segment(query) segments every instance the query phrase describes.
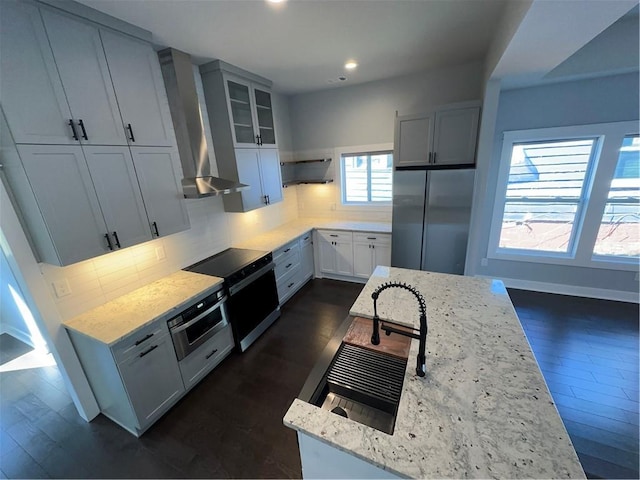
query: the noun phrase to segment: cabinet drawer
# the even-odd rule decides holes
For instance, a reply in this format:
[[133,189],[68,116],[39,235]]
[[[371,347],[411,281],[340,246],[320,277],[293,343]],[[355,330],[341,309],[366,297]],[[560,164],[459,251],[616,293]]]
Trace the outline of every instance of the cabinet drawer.
[[116,363],[120,363],[133,355],[137,355],[143,352],[155,341],[157,342],[161,336],[169,333],[166,321],[157,321],[128,336],[111,347],[112,353]]
[[233,348],[234,344],[231,326],[227,325],[224,329],[219,332],[202,345],[195,351],[183,359],[179,364],[182,377],[186,390],[191,388],[224,359]]
[[322,230],[318,230],[318,235],[323,239],[330,242],[333,241],[351,242],[353,238],[352,232],[348,231],[342,231]]
[[379,233],[355,232],[353,232],[353,241],[360,243],[369,243],[379,245],[391,245],[391,235],[385,233],[383,234]]
[[299,244],[300,248],[301,248],[312,243],[313,238],[312,233],[313,232],[309,231],[299,237]]
[[300,261],[300,254],[298,248],[281,257],[281,259],[276,263],[275,272],[276,280],[278,280],[289,272],[299,267]]
[[277,283],[278,298],[281,304],[293,294],[297,290],[299,286],[301,281],[301,277],[299,274],[300,270],[299,265],[298,267],[280,279]]
[[299,250],[298,240],[296,239],[277,249],[273,251],[273,257],[275,264],[279,263],[281,257],[284,255],[290,254],[291,252]]

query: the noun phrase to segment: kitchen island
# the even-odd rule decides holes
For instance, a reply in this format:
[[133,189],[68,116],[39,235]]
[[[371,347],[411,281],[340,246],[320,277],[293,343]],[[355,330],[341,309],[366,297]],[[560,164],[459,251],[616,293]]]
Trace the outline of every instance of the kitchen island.
[[[393,434],[389,435],[298,399],[294,401],[284,418],[284,424],[298,432],[304,476],[447,478],[584,478],[584,472],[551,397],[504,286],[500,281],[378,266],[349,312],[354,316],[373,318],[372,291],[385,282],[405,282],[417,288],[425,296],[429,331],[427,338],[426,375],[423,379],[415,375],[418,340],[412,340]],[[415,328],[419,327],[418,302],[409,292],[397,288],[381,292],[378,302],[378,313],[381,319]]]

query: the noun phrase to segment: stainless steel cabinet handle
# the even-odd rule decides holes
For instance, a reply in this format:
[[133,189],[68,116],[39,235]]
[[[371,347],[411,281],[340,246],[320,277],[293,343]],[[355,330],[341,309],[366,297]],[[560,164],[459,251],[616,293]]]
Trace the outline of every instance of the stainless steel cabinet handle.
[[133,133],[131,123],[127,124],[127,128],[129,131],[130,136],[130,140],[133,142],[135,142],[135,138]]
[[218,349],[215,349],[204,358],[208,359],[214,355],[216,352],[217,354]]
[[148,354],[154,350],[158,347],[158,345],[154,345],[147,350],[139,354],[139,357],[143,357]]
[[69,119],[69,123],[68,123],[71,128],[72,132],[72,136],[74,140],[78,141],[79,139],[75,126],[73,122],[73,119]]
[[155,235],[159,237],[159,233],[156,221],[152,222],[152,227],[153,225]]
[[145,336],[145,337],[137,341],[136,341],[134,345],[137,346],[141,344],[147,340],[153,337],[155,335],[152,333]]
[[116,244],[118,248],[122,248],[116,231],[114,231],[113,234],[115,240],[115,244]]
[[86,140],[88,140],[88,138],[86,130],[82,119],[80,119],[79,118],[78,123],[81,128],[82,132],[82,137]]
[[114,250],[112,245],[111,240],[108,233],[107,233],[103,236],[105,237],[107,241],[108,247],[110,250]]

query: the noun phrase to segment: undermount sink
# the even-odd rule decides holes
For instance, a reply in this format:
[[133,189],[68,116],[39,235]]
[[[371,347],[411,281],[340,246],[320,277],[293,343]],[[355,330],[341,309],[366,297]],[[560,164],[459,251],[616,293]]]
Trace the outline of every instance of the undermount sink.
[[393,433],[394,426],[406,368],[407,360],[342,342],[322,381],[315,397],[311,402],[317,406],[389,434]]

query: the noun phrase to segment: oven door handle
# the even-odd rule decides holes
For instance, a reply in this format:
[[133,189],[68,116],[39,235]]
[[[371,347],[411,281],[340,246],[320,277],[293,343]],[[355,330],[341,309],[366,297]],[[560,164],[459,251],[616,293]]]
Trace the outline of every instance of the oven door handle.
[[246,287],[256,279],[260,277],[269,271],[275,269],[275,263],[271,262],[241,281],[234,285],[229,288],[229,293],[231,296],[234,295]]
[[[170,327],[170,331],[172,335],[180,332],[188,328],[200,320],[207,315],[221,306],[227,299],[225,295],[219,302],[218,302],[208,309],[189,321],[180,325],[174,327]],[[224,314],[223,315],[223,322],[226,321]]]

